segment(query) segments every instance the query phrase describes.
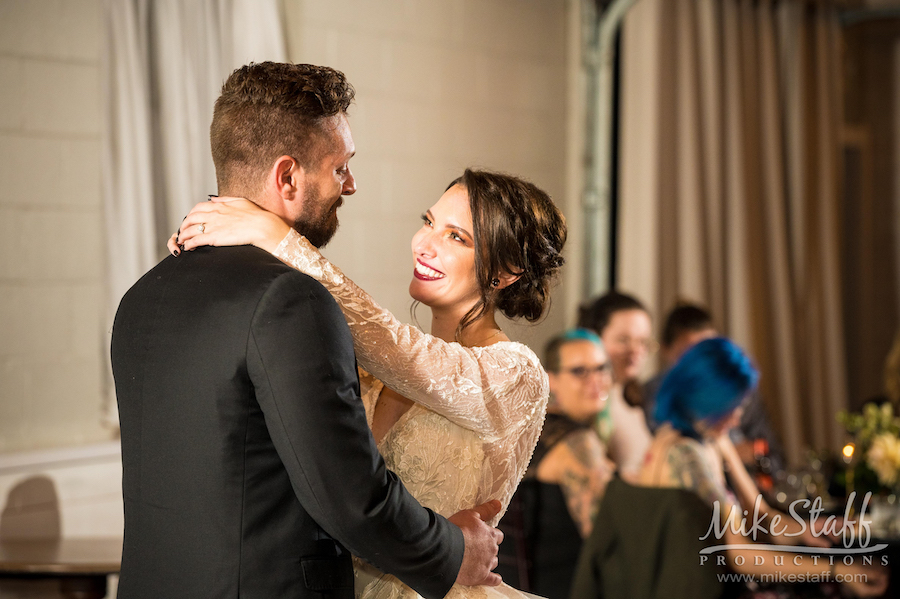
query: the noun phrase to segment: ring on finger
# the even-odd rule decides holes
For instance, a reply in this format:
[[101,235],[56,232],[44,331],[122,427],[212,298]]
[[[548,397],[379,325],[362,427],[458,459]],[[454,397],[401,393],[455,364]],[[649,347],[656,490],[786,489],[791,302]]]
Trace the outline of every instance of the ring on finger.
[[202,223],[198,225],[198,230],[201,234],[205,233],[205,223]]

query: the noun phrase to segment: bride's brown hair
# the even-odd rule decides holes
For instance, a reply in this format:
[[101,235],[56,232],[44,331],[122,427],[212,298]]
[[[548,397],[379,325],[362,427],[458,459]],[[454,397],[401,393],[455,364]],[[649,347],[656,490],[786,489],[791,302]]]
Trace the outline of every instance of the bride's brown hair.
[[[466,190],[472,215],[475,252],[475,273],[481,299],[460,321],[456,334],[457,340],[462,330],[483,316],[488,310],[497,309],[509,319],[524,317],[529,323],[539,320],[545,313],[550,303],[550,289],[553,279],[565,261],[561,254],[567,235],[565,219],[548,194],[535,185],[521,178],[498,172],[466,169],[463,175],[449,184],[448,189],[458,184]],[[520,276],[511,284],[499,290],[492,282],[504,273]]]

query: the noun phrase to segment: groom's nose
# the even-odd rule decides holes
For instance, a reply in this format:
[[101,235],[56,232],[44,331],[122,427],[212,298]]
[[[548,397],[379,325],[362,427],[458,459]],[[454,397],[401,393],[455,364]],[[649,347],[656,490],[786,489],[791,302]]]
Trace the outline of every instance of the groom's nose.
[[356,191],[356,185],[355,178],[352,172],[348,167],[347,175],[343,183],[341,195],[353,195]]

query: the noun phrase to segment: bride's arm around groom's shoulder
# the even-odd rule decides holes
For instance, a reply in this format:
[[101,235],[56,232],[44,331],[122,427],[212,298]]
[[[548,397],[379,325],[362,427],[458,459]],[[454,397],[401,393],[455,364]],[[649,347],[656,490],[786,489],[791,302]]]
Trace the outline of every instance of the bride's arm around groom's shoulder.
[[406,397],[431,409],[459,425],[489,437],[502,437],[544,411],[548,388],[547,377],[536,355],[524,345],[510,342],[479,348],[468,348],[430,335],[411,325],[402,323],[345,275],[299,234],[291,230],[274,250],[275,256],[321,282],[335,298],[350,326],[359,363],[367,371]]

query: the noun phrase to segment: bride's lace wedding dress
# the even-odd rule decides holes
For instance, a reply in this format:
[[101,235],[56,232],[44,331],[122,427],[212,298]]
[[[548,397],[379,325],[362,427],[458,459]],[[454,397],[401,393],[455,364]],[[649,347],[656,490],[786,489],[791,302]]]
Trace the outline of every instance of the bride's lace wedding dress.
[[[491,524],[496,526],[524,473],[539,436],[546,411],[549,390],[547,377],[536,355],[522,343],[501,342],[485,347],[468,348],[433,337],[410,325],[403,324],[345,276],[293,229],[278,246],[274,254],[286,263],[320,281],[336,299],[350,327],[361,372],[361,391],[370,428],[375,405],[385,382],[394,390],[416,403],[390,428],[378,445],[387,466],[398,475],[412,495],[424,505],[446,517],[493,499],[500,500],[504,509]],[[358,596],[364,599],[415,599],[420,595],[398,580],[357,559]],[[464,587],[455,585],[447,598],[521,598],[527,596],[508,586],[492,587]]]

